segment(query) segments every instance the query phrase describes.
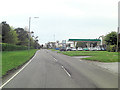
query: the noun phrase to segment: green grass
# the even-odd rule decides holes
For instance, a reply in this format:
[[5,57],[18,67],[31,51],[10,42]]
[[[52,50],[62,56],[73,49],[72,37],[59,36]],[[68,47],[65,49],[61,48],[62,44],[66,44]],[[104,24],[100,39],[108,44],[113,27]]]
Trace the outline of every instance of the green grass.
[[34,54],[37,50],[35,49],[30,50],[28,53],[28,50],[14,51],[3,51],[2,54],[2,75],[5,75],[7,71],[12,69],[15,68],[16,68],[20,65],[21,65],[30,59]]
[[92,56],[90,57],[84,58],[82,59],[89,60],[97,61],[104,62],[118,62],[118,52],[114,52],[100,51],[70,51],[60,52],[60,51],[57,53],[62,53],[69,56]]

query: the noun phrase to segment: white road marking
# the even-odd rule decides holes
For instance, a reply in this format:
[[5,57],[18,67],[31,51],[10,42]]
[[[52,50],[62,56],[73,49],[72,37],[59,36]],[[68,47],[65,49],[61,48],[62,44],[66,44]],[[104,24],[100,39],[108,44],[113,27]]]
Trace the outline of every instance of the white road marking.
[[68,71],[63,67],[65,66],[62,66],[63,70],[66,72],[69,77],[71,77],[71,76]]
[[[33,58],[20,69],[19,71],[14,74],[16,75],[14,75],[7,81],[1,86],[0,85],[0,89],[1,89],[8,83],[15,77],[27,66],[33,59],[36,55],[37,54],[35,54]],[[39,51],[35,52],[37,53]]]
[[55,58],[54,59],[57,63],[58,60]]

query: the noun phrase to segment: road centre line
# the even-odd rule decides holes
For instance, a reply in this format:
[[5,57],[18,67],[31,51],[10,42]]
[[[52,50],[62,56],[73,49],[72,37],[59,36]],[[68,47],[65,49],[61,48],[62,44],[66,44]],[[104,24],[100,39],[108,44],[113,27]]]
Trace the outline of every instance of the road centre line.
[[63,67],[65,66],[61,66],[63,70],[67,73],[68,76],[71,77],[70,73]]
[[57,63],[58,60],[55,58],[54,59]]
[[[69,77],[71,77],[70,73],[65,69],[63,65],[61,66],[62,68],[66,73]],[[52,55],[51,55],[56,62],[59,61]]]
[[36,55],[36,53],[39,51],[37,51],[33,57],[32,59],[29,59],[31,60],[27,63],[17,72],[7,81],[1,86],[0,85],[0,89],[1,89],[8,83],[21,72],[27,65],[31,62]]

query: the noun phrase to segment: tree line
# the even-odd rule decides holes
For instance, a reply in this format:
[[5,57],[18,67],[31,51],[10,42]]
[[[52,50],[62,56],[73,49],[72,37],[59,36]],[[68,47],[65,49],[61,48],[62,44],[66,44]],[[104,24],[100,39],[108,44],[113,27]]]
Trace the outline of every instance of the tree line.
[[15,45],[28,46],[28,43],[30,43],[30,46],[34,48],[39,48],[40,46],[38,42],[37,38],[33,38],[30,34],[34,32],[29,32],[26,30],[22,28],[14,28],[8,24],[4,21],[0,24],[2,24],[2,43],[6,43]]

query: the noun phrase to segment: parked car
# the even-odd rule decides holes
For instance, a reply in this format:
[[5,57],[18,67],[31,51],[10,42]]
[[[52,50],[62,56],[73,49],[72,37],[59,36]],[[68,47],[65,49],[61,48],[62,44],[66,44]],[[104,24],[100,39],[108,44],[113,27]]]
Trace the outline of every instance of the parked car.
[[77,48],[78,51],[82,51],[84,49],[80,47]]
[[58,50],[62,51],[66,51],[66,49],[67,48],[63,47]]
[[55,50],[59,50],[59,48],[55,48]]
[[101,51],[101,48],[97,48],[97,51]]
[[101,51],[105,51],[106,49],[105,48],[101,48]]
[[66,51],[72,51],[70,47],[68,47],[67,46]]
[[73,51],[74,51],[78,50],[75,48],[70,49]]
[[89,51],[89,49],[87,48],[83,48],[84,51]]
[[93,51],[93,48],[88,48],[89,51]]
[[93,51],[99,51],[102,50],[98,47],[95,47],[94,46]]
[[95,47],[94,46],[93,51],[97,51],[97,48]]

